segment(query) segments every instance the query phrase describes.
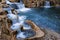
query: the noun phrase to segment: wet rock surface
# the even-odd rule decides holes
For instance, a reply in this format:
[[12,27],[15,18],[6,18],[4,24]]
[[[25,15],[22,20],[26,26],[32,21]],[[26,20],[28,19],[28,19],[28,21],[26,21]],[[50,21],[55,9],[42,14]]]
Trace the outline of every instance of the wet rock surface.
[[15,9],[19,9],[17,5],[15,4],[11,4],[10,6]]

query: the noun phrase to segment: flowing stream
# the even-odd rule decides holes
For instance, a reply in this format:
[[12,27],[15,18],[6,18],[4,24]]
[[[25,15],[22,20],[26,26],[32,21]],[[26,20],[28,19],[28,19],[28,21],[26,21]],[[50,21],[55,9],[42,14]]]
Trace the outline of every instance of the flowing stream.
[[[21,2],[17,3],[16,2],[12,3],[7,0],[6,1],[6,3],[10,5],[9,6],[8,8],[4,8],[4,10],[7,10],[9,14],[7,14],[7,16],[11,21],[12,19],[13,24],[11,26],[11,30],[16,30],[18,33],[16,37],[17,39],[21,37],[22,38],[27,38],[35,35],[35,33],[32,29],[31,31],[31,26],[30,26],[27,24],[23,22],[25,21],[27,17],[24,15],[18,16],[20,15],[14,15],[17,13],[13,14],[12,15],[11,9],[13,8],[18,12],[26,12],[32,10],[29,8],[25,8],[24,4],[23,4],[22,0],[19,1]],[[25,30],[26,28],[26,30],[22,32],[20,28],[21,28],[21,26],[22,24]],[[18,19],[18,23],[17,21]],[[12,8],[9,8],[10,7]]]
[[48,8],[52,7],[50,6],[50,2],[49,1],[45,1],[45,6],[43,7]]
[[[7,4],[10,4],[11,7],[14,8],[18,11],[18,15],[20,17],[20,23],[21,21],[26,21],[24,20],[24,16],[26,16],[26,18],[27,20],[31,20],[36,23],[39,27],[42,27],[42,28],[48,28],[57,32],[60,33],[60,14],[59,13],[60,13],[60,8],[50,8],[51,6],[50,6],[50,2],[48,1],[45,2],[45,5],[44,8],[25,8],[25,6],[22,1],[20,0],[20,3],[11,3],[12,2],[6,1]],[[4,10],[7,10],[9,13],[13,13],[11,12],[11,8],[6,8]],[[12,17],[13,15],[11,15],[11,18],[13,20],[15,17]],[[25,36],[21,34],[18,34],[18,35],[22,35],[22,37],[24,36],[25,39]],[[19,25],[18,26],[16,29],[19,28]],[[16,24],[17,27],[17,24],[20,24],[18,23]],[[50,8],[49,10],[48,8]],[[22,18],[21,16],[23,16]],[[15,25],[14,26],[12,25],[14,27]],[[12,5],[12,4],[14,4]],[[13,6],[13,5],[15,5]],[[15,6],[15,7],[14,7]],[[16,8],[17,7],[17,8]],[[45,9],[46,8],[46,9]],[[17,36],[18,37],[18,36]],[[19,37],[20,37],[20,36]]]

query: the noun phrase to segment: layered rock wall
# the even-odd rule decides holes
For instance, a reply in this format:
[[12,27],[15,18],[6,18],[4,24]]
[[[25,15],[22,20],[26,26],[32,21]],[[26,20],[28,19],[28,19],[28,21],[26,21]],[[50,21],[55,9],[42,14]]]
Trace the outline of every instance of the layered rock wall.
[[[46,0],[25,0],[23,1],[25,5],[25,7],[43,7],[45,3]],[[60,1],[58,0],[49,0],[51,6],[56,6],[57,4],[60,5]]]
[[0,0],[0,2],[5,2],[5,0]]
[[8,1],[15,2],[19,2],[21,0],[10,0]]

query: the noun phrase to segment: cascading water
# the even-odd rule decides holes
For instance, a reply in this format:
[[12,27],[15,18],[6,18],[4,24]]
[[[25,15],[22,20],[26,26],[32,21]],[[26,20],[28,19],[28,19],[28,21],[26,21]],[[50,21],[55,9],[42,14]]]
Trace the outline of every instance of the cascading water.
[[[7,8],[5,8],[5,11],[7,9],[7,10],[9,14],[7,14],[7,16],[10,20],[12,20],[13,23],[11,27],[12,30],[16,30],[19,33],[17,34],[16,38],[20,38],[21,37],[21,38],[27,38],[27,37],[30,37],[33,36],[35,33],[33,30],[32,31],[30,26],[24,23],[25,19],[26,19],[26,16],[23,15],[22,16],[18,16],[18,15],[12,14],[11,9],[7,9]],[[10,7],[16,9],[19,12],[21,11],[21,12],[25,12],[29,10],[31,10],[29,8],[25,8],[25,5],[23,3],[22,0],[20,0],[20,2],[18,3],[17,2],[11,3],[11,2],[9,2],[9,0],[6,0],[6,4],[9,4]],[[25,25],[23,26],[25,30],[25,31],[24,31],[23,32],[20,30],[21,25]],[[16,8],[18,6],[18,8]],[[19,17],[17,18],[17,16]],[[19,21],[17,22],[17,20]],[[16,5],[18,5],[16,6]],[[13,4],[13,5],[12,4]],[[14,6],[15,6],[15,7]],[[29,30],[30,29],[30,30]]]
[[6,4],[11,4],[13,3],[9,2],[9,0],[6,0]]
[[20,8],[18,9],[25,8],[24,4],[23,4],[22,0],[20,0],[19,4],[16,5]]
[[50,7],[50,2],[49,1],[45,1],[45,3],[44,7],[46,8],[50,8],[51,6]]
[[20,10],[22,12],[26,12],[32,10],[29,8],[25,8],[25,5],[24,5],[22,0],[19,1],[21,2],[13,2],[15,3],[9,2],[9,0],[6,0],[6,4],[9,4],[10,7],[12,7],[8,9],[9,8],[6,9],[4,9],[8,11],[10,9],[11,11],[11,8],[12,8],[16,9],[18,12],[19,14]]
[[31,10],[30,8],[25,8],[25,6],[22,1],[22,0],[19,1],[21,2],[16,5],[19,7],[18,11],[21,10],[19,11],[25,12]]
[[[8,13],[12,13],[11,10],[12,9],[9,5],[8,7],[5,8],[5,7],[2,9],[8,11]],[[8,1],[10,0],[5,0],[5,1],[7,5],[10,4],[8,5],[14,4]]]

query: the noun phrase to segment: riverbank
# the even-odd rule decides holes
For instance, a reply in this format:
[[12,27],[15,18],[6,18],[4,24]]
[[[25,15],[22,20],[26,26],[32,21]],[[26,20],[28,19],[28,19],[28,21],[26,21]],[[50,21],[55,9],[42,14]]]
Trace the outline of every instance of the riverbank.
[[[60,40],[60,34],[47,28],[41,28],[40,26],[40,30],[41,30],[46,34],[42,37],[31,39],[29,40]],[[9,28],[7,30],[5,23],[2,22],[2,24],[5,24],[0,27],[5,27],[1,29],[3,30],[0,30],[0,40],[16,40],[16,36],[15,38],[16,34],[17,33],[11,34],[11,31],[9,31],[10,29],[9,30],[10,26],[8,26]],[[8,24],[11,25],[11,21],[9,19]],[[14,35],[14,36],[13,37],[13,35]]]
[[60,40],[60,34],[57,33],[51,30],[47,29],[43,29],[44,33],[45,31],[45,36],[40,39],[42,40]]
[[[45,32],[45,36],[37,39],[36,38],[34,39],[31,40],[60,40],[60,34],[57,33],[48,29],[41,29]],[[0,40],[6,40],[11,36],[5,35],[7,34],[2,34],[3,36],[4,37],[0,38]],[[9,38],[9,40],[10,40],[10,39]]]

